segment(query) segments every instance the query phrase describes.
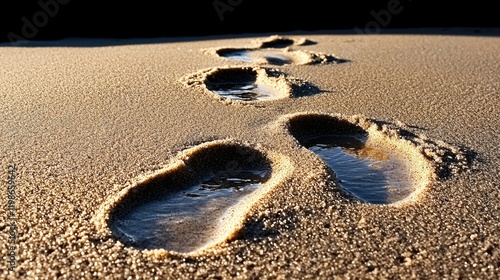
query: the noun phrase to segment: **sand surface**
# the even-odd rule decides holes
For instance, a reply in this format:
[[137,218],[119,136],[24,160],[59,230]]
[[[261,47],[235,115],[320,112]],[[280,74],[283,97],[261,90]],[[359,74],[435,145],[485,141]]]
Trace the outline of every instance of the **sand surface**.
[[[255,34],[246,36],[206,37],[138,43],[114,41],[95,42],[75,39],[59,43],[66,46],[0,46],[0,148],[1,176],[0,209],[1,278],[40,279],[244,279],[387,279],[496,279],[500,273],[500,205],[499,179],[500,85],[500,33],[495,31],[496,36],[411,34],[362,35],[321,33]],[[188,254],[162,250],[140,250],[119,241],[109,230],[110,213],[134,190],[148,189],[149,179],[172,175],[174,182],[190,181],[197,173],[183,173],[183,165],[204,172],[228,158],[235,161],[230,145],[250,147],[268,158],[273,174],[262,190],[244,201],[217,230],[214,244]],[[356,200],[342,192],[320,158],[302,146],[299,138],[311,127],[323,121],[338,130],[336,124],[351,124],[369,133],[374,146],[399,151],[408,168],[416,190],[408,199],[396,204],[376,205]],[[222,99],[206,88],[226,76],[225,69],[248,69],[243,72],[227,72],[237,79],[249,76],[278,92],[274,100],[240,102]],[[264,59],[247,62],[227,59],[218,55],[218,49],[256,50],[270,47],[281,50],[289,63],[272,65]],[[129,201],[142,198],[139,192],[128,197]]]

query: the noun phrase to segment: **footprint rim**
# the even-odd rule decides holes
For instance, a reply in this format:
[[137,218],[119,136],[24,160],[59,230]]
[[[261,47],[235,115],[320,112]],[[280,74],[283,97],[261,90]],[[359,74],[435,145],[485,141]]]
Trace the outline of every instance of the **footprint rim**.
[[[359,203],[373,207],[403,207],[420,203],[425,192],[436,178],[434,166],[422,152],[420,149],[410,142],[390,134],[399,133],[396,131],[389,131],[362,115],[353,115],[349,116],[338,113],[327,113],[315,111],[313,112],[299,112],[287,114],[280,117],[274,124],[287,133],[292,140],[299,148],[307,150],[307,153],[311,154],[321,161],[324,168],[329,171],[332,176],[330,181],[336,185],[343,197],[355,203]],[[410,194],[406,197],[400,200],[389,203],[381,204],[375,204],[364,201],[343,188],[338,184],[335,172],[322,157],[307,148],[300,142],[305,140],[308,136],[299,136],[299,139],[295,137],[300,130],[294,132],[291,123],[298,121],[302,118],[307,119],[319,118],[327,122],[329,121],[339,122],[347,126],[346,133],[351,129],[364,135],[368,138],[371,138],[380,145],[398,149],[399,156],[405,161],[410,161],[411,164],[407,162],[411,169],[411,174],[413,186]],[[310,134],[316,136],[327,135],[318,131],[318,135]],[[320,125],[315,126],[320,128]]]
[[[162,258],[170,255],[189,256],[197,256],[205,254],[209,252],[216,252],[221,244],[236,239],[244,229],[245,219],[255,205],[259,203],[266,194],[284,181],[284,180],[293,170],[293,165],[287,156],[266,149],[257,144],[253,144],[248,142],[243,142],[232,139],[216,140],[207,142],[191,147],[179,151],[164,167],[156,171],[141,175],[125,184],[124,188],[107,198],[101,205],[95,216],[91,220],[97,230],[99,235],[104,238],[111,238],[117,242],[121,243],[124,247],[142,252],[150,255],[154,257]],[[270,168],[268,175],[260,187],[241,200],[239,203],[235,204],[228,208],[225,223],[229,223],[222,230],[221,228],[212,241],[191,252],[180,252],[163,248],[145,249],[137,248],[128,243],[123,241],[111,230],[114,212],[119,211],[118,207],[133,207],[121,205],[134,197],[134,193],[141,193],[141,187],[146,188],[150,180],[162,180],[156,176],[168,176],[172,173],[178,172],[179,168],[185,168],[185,162],[191,160],[195,156],[195,160],[204,161],[201,159],[196,159],[197,153],[214,147],[223,149],[226,148],[245,149],[262,157],[261,159],[266,160]],[[186,188],[190,186],[190,183],[185,183]],[[197,173],[196,167],[191,173]],[[140,201],[149,201],[146,197]],[[201,165],[197,168],[205,169]],[[178,176],[182,177],[182,173]],[[177,188],[182,190],[182,187]]]
[[[332,64],[341,64],[350,62],[350,59],[340,58],[334,55],[324,53],[314,52],[306,50],[298,50],[290,49],[290,47],[282,48],[253,48],[223,47],[210,51],[205,51],[205,52],[216,56],[223,59],[249,64],[249,63],[271,67],[295,66]],[[285,59],[278,57],[271,57],[264,56],[259,60],[252,59],[250,54],[253,52],[274,52],[281,53]],[[229,57],[228,55],[234,53],[239,53],[246,53],[249,58],[248,60],[238,59]],[[273,61],[280,61],[277,63],[273,63]]]
[[[261,65],[276,66],[278,67],[288,65],[307,65],[328,64],[332,63],[341,64],[351,61],[348,59],[340,58],[335,55],[310,51],[306,50],[295,49],[293,47],[314,45],[318,43],[303,37],[298,39],[296,38],[278,35],[271,35],[270,37],[254,40],[254,46],[240,47],[223,47],[203,49],[203,52],[210,55],[214,55],[220,58],[238,62],[241,63],[251,63]],[[243,52],[251,53],[256,51],[279,51],[288,59],[284,60],[280,58],[269,58],[264,55],[262,59],[258,60],[253,60],[249,54],[249,60],[245,60],[228,57],[224,55],[228,53]],[[278,63],[273,63],[273,61],[278,61]]]
[[[263,104],[264,103],[273,102],[293,97],[294,86],[294,81],[290,79],[287,74],[278,69],[254,65],[238,66],[233,65],[229,66],[223,66],[203,69],[191,74],[184,76],[179,81],[188,87],[201,87],[205,93],[214,98],[224,103],[230,104],[249,105]],[[254,81],[259,85],[263,85],[273,90],[274,98],[255,100],[238,100],[225,97],[211,90],[211,86],[207,86],[207,81],[213,78],[214,75],[223,77],[225,72],[229,72],[231,77],[236,73],[230,73],[233,71],[242,74],[246,79],[248,81]],[[236,82],[228,82],[232,84]]]

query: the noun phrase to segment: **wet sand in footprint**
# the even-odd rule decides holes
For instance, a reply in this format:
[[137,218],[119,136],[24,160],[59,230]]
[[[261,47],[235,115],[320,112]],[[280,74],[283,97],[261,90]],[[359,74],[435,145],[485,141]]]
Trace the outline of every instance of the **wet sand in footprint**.
[[295,114],[286,121],[290,134],[303,146],[318,155],[333,172],[337,183],[348,195],[367,203],[376,204],[393,204],[412,199],[422,191],[422,186],[426,185],[428,175],[421,170],[426,170],[427,166],[417,151],[410,147],[405,142],[391,139],[378,131],[375,124],[368,122],[361,124],[353,123],[343,118],[320,114]]
[[192,252],[211,241],[213,232],[218,229],[218,225],[223,219],[226,211],[262,185],[268,175],[269,170],[234,170],[211,176],[199,183],[178,192],[172,193],[136,207],[133,211],[115,217],[115,221],[112,228],[122,236],[126,236],[128,242],[132,243],[137,249],[156,249],[161,248],[181,252]]
[[236,49],[233,50],[229,49],[224,49],[217,52],[220,56],[229,59],[241,61],[246,62],[259,62],[266,63],[279,66],[281,65],[290,64],[294,62],[292,57],[286,55],[284,51],[280,50],[268,49],[258,49],[254,50]]
[[208,49],[207,53],[228,59],[249,63],[275,65],[277,66],[288,65],[301,65],[314,64],[337,63],[341,63],[348,62],[349,60],[338,58],[329,54],[312,52],[305,50],[294,50],[292,47],[312,45],[317,43],[306,39],[296,40],[279,36],[272,36],[260,42],[258,46],[251,48],[226,48]]
[[[192,74],[182,77],[180,81],[188,87],[203,87],[213,96],[219,99],[242,102],[261,101],[266,101],[278,99],[288,98],[293,95],[293,91],[300,92],[304,91],[303,87],[307,86],[313,88],[308,84],[302,81],[302,85],[296,85],[297,79],[293,80],[289,77],[286,77],[285,73],[281,72],[276,69],[272,69],[257,67],[235,67],[225,67],[208,69],[204,69]],[[314,92],[314,88],[310,91]]]
[[236,81],[232,82],[228,81],[224,83],[212,84],[209,89],[223,97],[228,98],[233,100],[246,101],[250,101],[269,100],[276,99],[276,95],[271,88],[263,86],[258,84],[253,81]]
[[388,150],[372,147],[366,144],[366,135],[327,135],[308,139],[303,144],[307,148],[323,158],[335,173],[341,187],[351,193],[356,197],[366,202],[376,204],[387,204],[396,202],[402,200],[413,192],[411,180],[408,175],[408,171],[403,161],[394,153]]
[[184,150],[164,168],[138,181],[107,201],[93,221],[105,232],[111,234],[127,246],[142,250],[147,249],[156,252],[169,251],[179,253],[196,254],[236,236],[243,225],[244,217],[256,201],[275,186],[289,171],[289,161],[284,157],[269,151],[264,151],[230,140],[215,140]]

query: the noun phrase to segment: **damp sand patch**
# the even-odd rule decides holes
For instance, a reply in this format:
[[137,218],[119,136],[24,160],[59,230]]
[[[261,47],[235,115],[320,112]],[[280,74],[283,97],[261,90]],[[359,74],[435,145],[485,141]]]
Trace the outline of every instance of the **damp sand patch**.
[[283,156],[227,140],[206,143],[185,150],[164,169],[138,180],[105,203],[94,220],[101,233],[113,236],[128,247],[151,252],[155,255],[165,255],[170,253],[195,254],[235,237],[242,226],[245,217],[252,205],[277,184],[281,182],[290,167],[289,161]]

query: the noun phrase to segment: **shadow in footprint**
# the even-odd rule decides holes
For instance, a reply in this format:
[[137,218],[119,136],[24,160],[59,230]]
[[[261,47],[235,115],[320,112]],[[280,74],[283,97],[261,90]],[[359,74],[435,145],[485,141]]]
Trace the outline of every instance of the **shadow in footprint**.
[[296,44],[295,40],[289,38],[278,36],[272,36],[266,40],[262,41],[260,45],[260,48],[284,48]]
[[211,93],[218,98],[243,102],[264,101],[293,97],[299,97],[312,95],[322,92],[319,88],[312,84],[306,81],[291,77],[276,69],[263,68],[259,67],[222,67],[210,69],[206,69],[182,78],[181,82],[191,87],[196,86],[200,86],[204,87]]
[[125,244],[138,249],[162,249],[183,253],[189,253],[213,246],[229,238],[238,232],[242,218],[256,199],[268,190],[270,185],[268,182],[272,178],[272,162],[264,153],[253,148],[233,143],[211,142],[189,149],[166,170],[139,183],[123,192],[108,210],[108,226],[112,234]]
[[270,100],[279,98],[287,94],[279,92],[279,90],[270,83],[266,85],[261,79],[258,80],[259,72],[251,68],[231,68],[229,69],[222,69],[208,76],[205,82],[206,88],[225,98],[242,101],[247,101]]
[[413,191],[413,185],[407,163],[397,153],[382,145],[374,145],[368,141],[369,135],[367,131],[349,121],[325,115],[300,115],[288,120],[289,131],[301,145],[320,156],[333,171],[340,187],[353,196],[365,202],[375,204],[390,204],[407,198]]

